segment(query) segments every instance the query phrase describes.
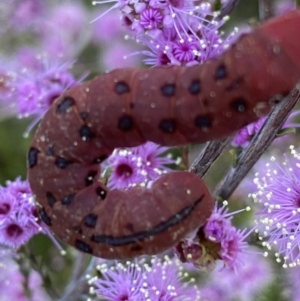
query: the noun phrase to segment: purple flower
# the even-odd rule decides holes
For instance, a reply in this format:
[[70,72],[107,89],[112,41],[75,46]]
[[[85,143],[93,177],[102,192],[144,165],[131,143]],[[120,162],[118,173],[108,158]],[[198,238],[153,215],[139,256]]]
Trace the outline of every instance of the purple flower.
[[174,42],[172,49],[173,54],[175,59],[179,61],[181,63],[186,63],[193,62],[197,65],[197,55],[199,52],[199,43],[196,43],[198,42],[194,40],[188,41],[190,40],[185,40],[183,41],[178,41]]
[[[232,145],[236,147],[246,148],[249,144],[256,133],[259,132],[265,122],[267,118],[267,116],[263,116],[265,117],[262,117],[257,121],[253,123],[249,124],[240,130],[239,130],[237,134],[234,138],[232,142]],[[291,114],[290,114],[289,118],[284,124],[282,128],[296,127],[300,126],[298,123],[293,123],[292,124],[291,119],[298,115],[299,115],[300,111],[296,111]]]
[[31,296],[31,300],[29,301],[41,301],[41,300],[45,301],[49,301],[51,300],[49,296],[47,294],[43,287],[43,282],[40,274],[36,271],[32,269],[29,274],[28,277],[28,289],[30,290]]
[[277,161],[275,157],[271,157],[271,162],[268,164],[266,169],[260,171],[255,179],[257,186],[257,192],[253,194],[255,202],[258,203],[256,223],[261,234],[261,241],[265,237],[263,244],[268,250],[273,249],[277,251],[276,256],[278,262],[283,262],[284,267],[297,265],[300,261],[300,226],[299,222],[300,206],[299,199],[300,201],[300,154],[296,152],[293,146],[290,146],[292,156],[286,156],[281,160]]
[[140,25],[146,29],[155,29],[159,27],[160,26],[163,19],[163,16],[158,9],[148,8],[150,9],[147,9],[143,10],[140,16]]
[[22,182],[18,177],[15,182],[8,182],[7,187],[0,189],[0,206],[1,210],[0,215],[0,243],[15,248],[24,244],[34,235],[41,231],[42,229],[38,222],[35,204],[33,202],[33,197],[27,181]]
[[163,173],[172,170],[164,165],[168,164],[174,164],[175,162],[174,160],[166,156],[163,156],[163,153],[167,152],[170,148],[161,146],[152,142],[148,142],[131,150],[136,154],[136,156],[142,157],[141,158],[142,165],[147,175],[147,180],[154,180],[157,178]]
[[18,204],[16,201],[16,200],[12,195],[1,190],[0,191],[0,225],[16,211]]
[[21,118],[32,116],[36,118],[29,127],[28,132],[44,115],[56,98],[60,96],[64,91],[78,83],[68,70],[71,64],[64,64],[64,65],[44,63],[40,65],[38,70],[27,70],[23,73],[17,74],[14,76],[17,78],[9,83],[14,91],[12,96],[10,96],[6,101],[8,105],[12,98],[14,100],[18,110],[18,117]]
[[232,142],[232,145],[236,147],[246,148],[249,144],[256,132],[259,131],[260,128],[263,124],[266,119],[266,117],[263,117],[256,122],[250,124],[238,131],[237,135],[234,138]]
[[19,29],[20,30],[28,29],[28,27],[32,25],[32,23],[42,17],[45,7],[42,0],[24,0],[18,4],[15,11],[13,15],[13,21],[14,27]]
[[1,243],[10,247],[16,248],[20,246],[25,244],[31,237],[39,232],[39,227],[29,219],[25,214],[19,214],[5,220],[5,222],[0,225],[0,243]]
[[215,205],[213,212],[210,217],[207,221],[204,227],[205,236],[211,240],[213,241],[220,242],[225,238],[228,232],[228,229],[231,229],[231,223],[232,215],[228,213],[227,203],[226,203],[220,208],[216,207]]
[[[128,28],[139,34],[149,30],[155,29],[161,27],[163,19],[163,13],[159,10],[155,8],[151,7],[145,3],[136,1],[132,2],[128,0],[123,1],[118,1],[120,2],[111,8],[115,8],[119,7],[121,9],[123,16],[123,22],[126,27],[126,24]],[[95,3],[101,3],[101,1],[95,1]]]
[[[51,9],[46,10],[48,13],[42,21],[40,21],[40,29],[39,42],[44,52],[52,59],[57,59],[58,57],[69,58],[74,58],[81,52],[90,40],[90,32],[91,26],[87,26],[90,20],[90,17],[86,8],[81,1],[59,2],[59,5],[55,5],[51,1]],[[47,22],[44,22],[46,18]]]
[[[100,11],[100,15],[103,15],[92,23],[93,27],[93,41],[100,45],[104,43],[106,43],[111,42],[111,38],[112,36],[116,38],[119,37],[121,41],[122,36],[124,36],[125,32],[124,28],[120,25],[120,16],[118,11],[114,10],[108,13],[106,9]],[[102,29],[105,28],[105,30]]]
[[153,258],[150,263],[141,258],[140,261],[128,262],[124,264],[119,263],[110,267],[106,264],[100,265],[98,269],[102,276],[91,280],[96,289],[94,290],[96,294],[105,298],[110,301],[121,301],[125,300],[132,301],[164,301],[168,300],[177,301],[189,301],[200,300],[200,294],[197,288],[191,286],[187,283],[183,284],[181,275],[182,265],[176,260],[172,260],[165,256],[165,259]]
[[152,142],[148,142],[140,146],[126,149],[119,149],[115,150],[108,160],[108,164],[113,169],[108,182],[109,187],[123,189],[138,185],[145,185],[149,181],[154,180],[160,176],[161,174],[171,170],[164,164],[174,164],[175,161],[167,157],[161,155],[170,148],[160,146]]
[[[150,51],[143,51],[137,52],[151,57],[145,59],[145,63],[149,64],[160,65],[168,64],[177,65],[191,65],[204,62],[208,59],[218,56],[228,47],[233,39],[233,33],[227,39],[223,40],[218,32],[219,28],[223,25],[226,19],[218,22],[214,17],[215,15],[211,8],[211,5],[205,2],[195,5],[194,1],[189,0],[187,1],[178,0],[166,1],[152,0],[148,2],[143,2],[124,0],[126,1],[120,1],[111,8],[120,7],[123,17],[123,24],[132,32],[132,36],[141,43],[149,47]],[[102,3],[102,1],[95,1],[95,3]]]
[[124,43],[120,43],[116,42],[114,43],[111,41],[109,46],[104,51],[100,58],[99,62],[101,67],[109,71],[118,68],[129,67],[138,66],[139,62],[137,56],[130,55],[128,54],[132,53],[133,48],[130,46],[125,45]]
[[[256,297],[261,294],[263,289],[273,281],[273,272],[269,263],[263,256],[259,250],[250,248],[244,259],[244,261],[237,272],[230,268],[215,270],[210,274],[210,278],[207,284],[201,288],[201,297],[205,296],[204,300],[215,301],[220,300],[240,300],[249,301],[256,300]],[[215,299],[211,299],[214,295]]]
[[1,258],[0,271],[0,300],[3,301],[17,300],[20,301],[26,301],[28,300],[25,294],[23,285],[25,281],[25,278],[20,271],[18,266],[14,260],[9,256],[7,255],[3,258]]
[[170,260],[167,256],[163,262],[157,258],[153,259],[150,266],[145,266],[146,270],[143,276],[145,282],[142,291],[144,295],[145,301],[150,299],[152,301],[163,301],[168,300],[177,301],[189,301],[200,300],[200,294],[199,290],[195,287],[189,287],[187,284],[183,285],[181,277],[179,277],[182,267],[178,260]]
[[[213,270],[215,267],[218,260],[222,261],[224,267],[238,270],[243,263],[243,258],[248,245],[245,240],[252,231],[240,230],[234,227],[231,223],[232,216],[244,210],[228,213],[227,202],[224,202],[224,205],[219,209],[217,203],[211,216],[203,227],[193,233],[191,233],[189,237],[180,242],[175,248],[175,252],[182,262],[190,262],[197,268],[208,270]],[[248,206],[245,210],[250,210]]]
[[15,68],[15,65],[8,62],[7,63],[7,58],[1,58],[0,61],[0,66],[1,64],[0,71],[0,115],[1,117],[8,116],[15,113],[14,105],[10,103],[14,100],[14,90],[11,83],[15,81],[15,73],[10,71],[10,70]]
[[[12,252],[5,249],[0,249],[0,301],[8,301],[12,300],[21,301],[50,301],[49,295],[47,295],[42,287],[42,280],[40,275],[34,270],[25,271],[27,278],[21,273],[20,268],[13,258],[17,256]],[[30,295],[30,298],[27,296]]]
[[231,229],[228,229],[228,233],[226,233],[226,237],[221,241],[221,245],[220,256],[223,261],[225,266],[232,269],[236,272],[242,267],[244,263],[245,257],[244,251],[249,247],[245,240],[249,235],[253,231],[246,232],[246,229],[242,230],[236,229],[235,227],[231,227]]
[[295,1],[293,0],[282,0],[275,3],[275,15],[279,16],[284,14],[288,12],[297,8],[297,5]]
[[7,187],[0,187],[0,244],[8,246],[12,248],[17,248],[24,244],[36,234],[41,233],[47,234],[52,241],[61,252],[63,254],[64,252],[47,227],[38,216],[37,208],[28,181],[22,181],[19,177],[14,181],[7,181]]
[[[62,2],[58,5],[54,5],[52,10],[48,17],[48,21],[50,26],[53,32],[57,31],[57,28],[61,30],[64,36],[70,36],[74,38],[78,38],[83,27],[87,27],[86,26],[88,19],[88,13],[85,7],[82,3],[78,2]],[[56,25],[53,27],[54,23]],[[50,29],[49,27],[46,29]]]
[[123,189],[131,187],[140,184],[146,180],[146,172],[143,170],[142,165],[141,158],[135,155],[131,151],[125,150],[116,150],[113,154],[108,160],[113,170],[108,182],[108,185],[112,188]]
[[221,289],[220,289],[218,285],[208,285],[206,286],[201,288],[201,300],[206,301],[232,301],[228,298],[227,293],[229,292],[225,292]]
[[[30,195],[32,194],[28,181],[22,181],[20,177],[19,177],[12,181],[6,181],[7,188],[6,188],[11,194],[15,194],[19,195],[20,194],[32,196]],[[5,188],[4,189],[5,191]]]
[[269,159],[268,155],[262,155],[262,156],[255,164],[233,193],[232,197],[234,202],[238,202],[242,204],[247,204],[251,206],[253,206],[253,202],[252,193],[255,193],[257,190],[257,186],[254,182],[254,178],[256,177],[256,173],[261,171],[262,170],[268,169],[269,163]]
[[[150,49],[145,51],[139,51],[147,57],[144,61],[146,64],[153,65],[184,65],[189,66],[202,63],[209,59],[216,57],[223,53],[226,48],[231,44],[235,37],[236,31],[233,31],[224,41],[218,33],[219,23],[216,23],[213,29],[202,27],[199,23],[195,22],[197,24],[185,23],[187,27],[185,30],[181,30],[174,25],[174,27],[169,29],[162,29],[161,34],[160,35],[149,40],[149,36],[140,36],[139,41]],[[199,32],[197,26],[201,28],[201,33],[198,37],[195,32]]]
[[95,292],[96,294],[104,297],[109,300],[114,301],[121,301],[126,300],[131,301],[136,300],[140,293],[140,289],[142,288],[143,280],[140,270],[136,264],[128,262],[125,266],[120,263],[119,262],[116,266],[108,268],[106,264],[103,264],[98,268],[102,275],[102,277],[97,279],[93,284],[96,287]]

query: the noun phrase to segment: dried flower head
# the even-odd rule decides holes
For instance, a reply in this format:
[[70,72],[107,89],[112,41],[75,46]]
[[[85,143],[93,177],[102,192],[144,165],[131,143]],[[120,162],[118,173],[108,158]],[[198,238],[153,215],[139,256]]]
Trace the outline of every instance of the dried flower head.
[[[239,230],[231,224],[232,216],[244,210],[228,213],[227,202],[224,202],[224,205],[220,208],[218,208],[218,204],[216,204],[213,212],[203,227],[193,233],[189,237],[182,241],[176,246],[175,251],[179,258],[183,262],[191,262],[196,268],[208,270],[209,271],[214,269],[218,261],[222,262],[224,267],[237,270],[242,266],[245,253],[248,246],[247,242],[245,240],[253,230]],[[251,210],[248,206],[245,210]]]

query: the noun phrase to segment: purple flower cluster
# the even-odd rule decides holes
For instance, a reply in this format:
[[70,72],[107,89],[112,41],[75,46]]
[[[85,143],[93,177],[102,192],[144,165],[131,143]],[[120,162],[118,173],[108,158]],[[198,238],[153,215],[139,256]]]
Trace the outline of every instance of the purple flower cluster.
[[210,278],[206,285],[201,288],[201,295],[204,301],[222,301],[239,300],[248,301],[257,300],[257,297],[261,295],[262,290],[264,289],[272,282],[274,275],[269,262],[260,254],[259,250],[254,249],[250,249],[244,259],[244,263],[240,268],[237,273],[232,269],[227,269],[215,270],[210,274]]
[[[2,25],[0,29],[2,45],[10,45],[12,40],[14,47],[1,48],[0,59],[0,117],[15,115],[19,117],[34,117],[33,121],[26,133],[38,122],[55,98],[84,78],[83,74],[90,72],[98,72],[104,67],[107,71],[124,65],[124,55],[133,52],[129,42],[125,46],[120,41],[125,32],[120,30],[121,26],[116,26],[117,22],[115,15],[100,22],[89,23],[94,18],[95,10],[89,10],[79,1],[62,3],[53,1],[33,0],[19,1],[14,0],[1,3],[1,15]],[[81,51],[91,45],[96,49],[95,57],[91,57],[92,69],[90,63],[78,61]],[[75,80],[69,69],[76,60],[76,72],[80,76],[79,80]],[[116,31],[108,33],[110,44],[104,47],[104,33],[113,27]],[[130,57],[127,61],[127,66],[137,65],[137,58]],[[112,34],[116,39],[111,40]],[[115,26],[110,26],[113,22]]]
[[[201,63],[222,53],[230,44],[231,40],[235,34],[234,31],[227,39],[223,40],[218,30],[223,24],[225,20],[219,21],[215,18],[218,14],[213,11],[212,4],[206,1],[201,1],[196,5],[194,1],[170,0],[161,1],[157,0],[143,1],[120,0],[111,8],[120,8],[122,15],[123,24],[127,27],[133,38],[147,46],[149,50],[135,52],[146,55],[145,63],[152,65],[185,65],[189,66]],[[104,3],[104,1],[96,1],[93,3]]]
[[[13,300],[20,301],[50,301],[50,299],[42,287],[42,280],[40,274],[33,270],[28,271],[27,280],[23,274],[22,274],[18,265],[15,261],[13,257],[14,253],[7,252],[4,250],[0,250],[0,301],[9,301]],[[27,296],[30,292],[30,297]]]
[[36,70],[26,70],[21,74],[16,75],[16,78],[12,85],[13,92],[12,97],[16,100],[16,104],[18,107],[18,114],[19,118],[31,116],[35,116],[39,119],[41,119],[56,98],[60,96],[63,92],[77,83],[77,82],[69,71],[70,64],[48,64],[41,62],[41,66]]
[[[257,122],[251,123],[239,130],[237,134],[234,138],[232,142],[232,145],[236,147],[247,148],[247,147],[256,133],[258,133],[264,124],[267,118],[267,116],[263,116],[265,117],[261,117]],[[300,111],[294,111],[289,117],[289,118],[284,124],[282,129],[284,129],[292,127],[299,127],[299,124],[291,122],[291,119],[298,115],[299,115]]]
[[92,292],[99,296],[111,301],[118,301],[122,300],[133,301],[145,301],[149,300],[154,301],[193,301],[200,300],[200,293],[196,286],[192,285],[193,279],[188,282],[182,282],[186,277],[181,264],[178,260],[170,259],[166,255],[163,260],[157,257],[148,262],[145,258],[138,261],[114,264],[110,266],[106,263],[99,265],[97,269],[101,276],[90,279],[89,283],[93,285]]
[[287,299],[293,301],[299,301],[300,299],[300,288],[298,282],[299,280],[300,282],[300,267],[298,266],[297,266],[290,269],[287,269],[283,272],[285,272],[284,276],[286,276],[285,280],[286,279],[288,290],[287,289],[288,294]]
[[13,182],[8,182],[6,187],[0,187],[0,244],[15,248],[16,248],[26,243],[31,237],[40,232],[43,231],[44,226],[38,217],[36,208],[31,190],[27,181],[21,181],[19,177]]
[[[175,249],[176,254],[182,262],[188,262],[193,264],[196,268],[203,269],[210,271],[214,269],[219,261],[224,267],[238,271],[243,264],[245,253],[245,249],[247,249],[248,245],[245,239],[252,231],[242,230],[238,229],[232,225],[231,221],[234,214],[236,214],[244,210],[228,213],[227,202],[224,202],[223,206],[219,208],[217,202],[212,214],[207,221],[205,225],[177,245]],[[249,211],[251,207],[247,207],[245,210]]]
[[257,205],[256,214],[256,220],[257,226],[263,246],[267,248],[266,254],[271,250],[275,250],[275,254],[277,258],[277,262],[281,262],[284,267],[292,267],[300,264],[300,225],[299,221],[300,209],[300,154],[295,150],[293,146],[290,146],[292,156],[284,156],[283,160],[277,160],[273,155],[266,169],[259,172],[254,180],[257,186],[257,192],[252,194]]
[[[56,6],[44,1],[38,0],[27,0],[22,2],[16,1],[11,1],[15,4],[2,4],[1,9],[7,13],[7,19],[10,20],[8,31],[3,37],[2,43],[5,44],[5,38],[9,41],[8,36],[17,41],[20,40],[20,36],[29,35],[31,43],[21,43],[12,49],[9,53],[1,52],[0,89],[1,112],[9,114],[15,113],[19,118],[28,117],[33,117],[35,118],[27,132],[41,119],[50,106],[53,101],[67,89],[78,83],[68,69],[72,68],[75,53],[70,53],[61,45],[68,41],[67,49],[70,49],[69,45],[75,41],[74,34],[78,40],[77,33],[82,27],[84,19],[85,11],[84,7],[80,5],[62,5]],[[10,11],[9,7],[14,7],[15,11]]]
[[283,0],[275,3],[275,14],[278,15],[283,15],[283,14],[288,12],[289,11],[296,9],[297,6],[296,1],[292,0]]
[[160,146],[152,142],[149,142],[137,147],[125,149],[116,149],[112,155],[108,159],[108,166],[104,174],[106,173],[107,169],[112,169],[108,182],[108,185],[112,188],[123,189],[139,185],[146,185],[147,181],[152,181],[159,177],[163,173],[171,170],[165,164],[175,164],[174,160],[166,156],[162,155],[167,152],[169,148]]
[[249,144],[253,137],[262,127],[267,118],[268,117],[261,117],[257,122],[251,123],[239,130],[237,134],[234,138],[232,142],[232,145],[236,147],[246,148]]

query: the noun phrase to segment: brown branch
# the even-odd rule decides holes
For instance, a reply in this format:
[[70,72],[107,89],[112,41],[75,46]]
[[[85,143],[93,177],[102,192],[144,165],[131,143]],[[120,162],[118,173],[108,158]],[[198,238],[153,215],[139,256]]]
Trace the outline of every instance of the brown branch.
[[239,184],[253,166],[274,140],[278,132],[279,131],[300,97],[300,85],[297,86],[292,93],[272,110],[260,131],[254,136],[249,146],[240,154],[236,167],[232,167],[227,174],[220,185],[216,188],[214,195],[218,198],[225,200],[228,199]]
[[190,172],[192,172],[196,173],[199,177],[203,177],[214,162],[221,154],[224,149],[230,145],[232,138],[233,137],[231,137],[221,140],[217,140],[208,142],[205,147],[191,165],[189,169]]
[[274,0],[259,0],[259,18],[261,22],[263,22],[272,17],[273,15],[274,4]]
[[231,0],[227,2],[225,6],[223,6],[221,10],[219,16],[218,14],[217,20],[221,20],[226,16],[230,15],[237,5],[239,4],[240,0]]

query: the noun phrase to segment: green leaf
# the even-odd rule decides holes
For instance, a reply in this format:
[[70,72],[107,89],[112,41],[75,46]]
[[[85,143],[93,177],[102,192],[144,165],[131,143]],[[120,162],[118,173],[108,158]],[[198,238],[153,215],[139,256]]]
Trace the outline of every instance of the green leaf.
[[231,149],[230,148],[229,153],[231,157],[232,166],[235,167],[236,167],[238,163],[238,159],[240,155],[243,150],[242,148],[238,147],[236,148]]
[[221,0],[215,0],[214,6],[213,10],[216,11],[220,11],[222,7],[222,5]]
[[276,135],[276,137],[280,137],[290,134],[294,134],[296,133],[296,129],[294,128],[286,128],[282,129],[279,131],[278,132]]

